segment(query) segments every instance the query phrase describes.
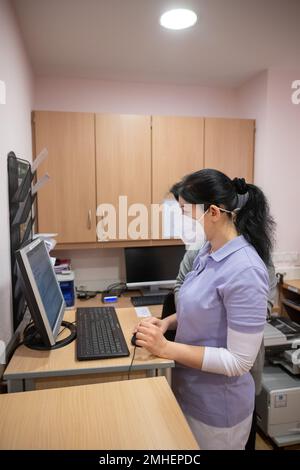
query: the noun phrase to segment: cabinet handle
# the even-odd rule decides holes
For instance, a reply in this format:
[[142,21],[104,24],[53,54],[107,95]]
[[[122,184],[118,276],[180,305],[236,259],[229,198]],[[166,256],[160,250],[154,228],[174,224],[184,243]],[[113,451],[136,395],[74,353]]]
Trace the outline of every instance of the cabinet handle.
[[91,209],[89,209],[88,214],[88,229],[91,230],[92,226],[92,216]]

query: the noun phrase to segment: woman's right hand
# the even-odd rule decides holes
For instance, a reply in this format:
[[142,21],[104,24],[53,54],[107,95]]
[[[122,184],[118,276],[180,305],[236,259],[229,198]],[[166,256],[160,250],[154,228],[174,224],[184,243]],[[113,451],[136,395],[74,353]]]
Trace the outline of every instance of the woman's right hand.
[[[167,318],[163,319],[160,319],[156,317],[152,316],[150,317],[143,318],[144,323],[145,322],[148,322],[155,325],[156,326],[161,330],[163,334],[168,330],[168,323]],[[136,333],[137,329],[138,328],[135,328],[134,333]]]

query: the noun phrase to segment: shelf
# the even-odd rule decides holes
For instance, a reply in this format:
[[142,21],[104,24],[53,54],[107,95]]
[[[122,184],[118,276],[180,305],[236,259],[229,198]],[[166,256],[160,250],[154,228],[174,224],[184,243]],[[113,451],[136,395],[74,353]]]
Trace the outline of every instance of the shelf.
[[296,293],[300,295],[300,280],[298,279],[294,279],[296,280],[290,280],[283,283],[282,288],[288,290],[288,291]]
[[134,247],[160,246],[183,245],[182,240],[172,240],[168,239],[166,240],[136,240],[127,241],[129,240],[117,241],[100,242],[84,243],[65,243],[57,244],[52,252],[53,254],[57,251],[66,250],[77,250],[100,249],[104,248],[105,249],[117,248]]
[[289,307],[294,309],[295,310],[300,312],[300,304],[298,304],[298,305],[286,299],[283,299],[282,302],[282,304]]

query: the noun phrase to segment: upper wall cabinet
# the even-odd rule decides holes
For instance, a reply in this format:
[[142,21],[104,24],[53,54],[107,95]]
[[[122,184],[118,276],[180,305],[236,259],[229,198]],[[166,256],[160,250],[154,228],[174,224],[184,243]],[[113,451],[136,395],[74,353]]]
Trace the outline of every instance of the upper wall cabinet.
[[[97,189],[97,206],[107,203],[113,205],[118,216],[115,239],[123,240],[128,238],[128,233],[125,226],[120,228],[118,222],[127,219],[130,224],[130,211],[128,219],[125,213],[125,204],[119,207],[120,196],[125,196],[128,210],[132,204],[142,204],[149,212],[151,201],[151,117],[139,115],[122,115],[96,114],[96,167]],[[101,221],[98,221],[98,238],[105,240],[105,234],[101,227]],[[111,233],[109,238],[114,239]],[[123,211],[120,215],[118,210]],[[134,209],[131,215],[134,215]]]
[[[44,147],[48,149],[49,155],[38,170],[38,178],[46,172],[50,175],[50,181],[38,192],[38,231],[58,233],[59,245],[92,242],[109,240],[133,246],[135,240],[161,241],[166,232],[161,226],[153,231],[154,215],[150,209],[151,202],[160,204],[169,194],[170,187],[185,175],[204,168],[217,168],[232,177],[244,177],[249,182],[253,181],[254,120],[190,117],[123,115],[37,111],[33,114],[34,150],[36,156]],[[113,228],[109,217],[105,220],[105,208],[112,207]]]
[[255,121],[246,119],[206,118],[205,123],[204,163],[206,168],[215,168],[223,172],[232,178],[237,177],[244,177],[247,182],[253,182],[254,152],[254,143]]
[[33,114],[33,124],[36,156],[45,146],[49,153],[47,158],[38,170],[38,177],[47,172],[51,180],[39,191],[37,204],[38,212],[38,232],[53,232],[58,233],[57,241],[61,243],[78,242],[89,242],[96,241],[96,229],[95,206],[96,193],[95,186],[95,148],[94,125],[94,114],[88,113],[44,112],[38,111]]
[[203,148],[204,136],[204,119],[196,117],[185,117],[153,116],[152,121],[152,202],[159,203],[168,196],[169,189],[173,184],[181,179],[186,174],[202,169],[204,164]]

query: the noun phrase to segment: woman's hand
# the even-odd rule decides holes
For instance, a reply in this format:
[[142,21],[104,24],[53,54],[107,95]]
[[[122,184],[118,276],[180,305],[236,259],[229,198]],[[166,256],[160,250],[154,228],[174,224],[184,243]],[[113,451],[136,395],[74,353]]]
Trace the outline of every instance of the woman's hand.
[[[143,319],[143,322],[146,322],[152,324],[156,326],[161,330],[163,334],[167,331],[168,327],[168,323],[167,319],[164,319],[162,320],[158,318],[151,316],[152,317],[147,317]],[[141,323],[139,323],[136,327],[134,331],[135,334],[138,330],[138,328]]]
[[155,317],[151,317],[140,322],[136,329],[136,344],[146,349],[154,355],[161,357],[167,358],[167,348],[169,343],[164,336],[164,332],[166,331],[164,321],[156,318]]

